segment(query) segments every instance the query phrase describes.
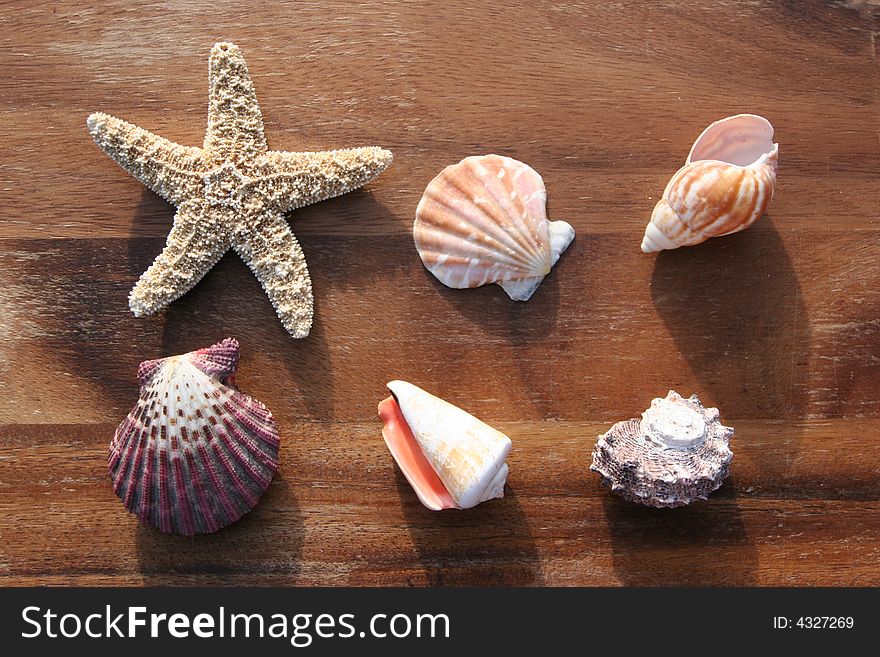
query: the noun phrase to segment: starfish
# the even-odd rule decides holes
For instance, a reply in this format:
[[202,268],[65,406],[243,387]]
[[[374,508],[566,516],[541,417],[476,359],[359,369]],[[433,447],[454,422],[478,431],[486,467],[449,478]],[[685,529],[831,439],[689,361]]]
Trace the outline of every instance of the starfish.
[[209,57],[209,101],[207,131],[202,148],[182,146],[103,112],[90,115],[86,124],[97,145],[127,172],[178,208],[164,249],[130,292],[129,306],[136,317],[154,314],[191,289],[231,247],[259,279],[284,327],[295,339],[308,336],[313,316],[313,293],[304,255],[284,216],[288,211],[349,192],[367,183],[391,165],[392,152],[376,147],[314,152],[269,151],[262,116],[243,55],[238,47],[230,43],[216,43]]

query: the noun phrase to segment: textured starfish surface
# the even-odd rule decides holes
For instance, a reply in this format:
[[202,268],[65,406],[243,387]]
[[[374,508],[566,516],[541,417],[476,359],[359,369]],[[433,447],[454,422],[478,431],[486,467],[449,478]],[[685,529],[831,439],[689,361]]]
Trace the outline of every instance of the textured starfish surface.
[[313,301],[311,284],[303,252],[283,215],[290,210],[349,192],[365,184],[391,165],[392,153],[377,147],[314,152],[269,151],[265,137],[262,116],[244,58],[238,47],[227,42],[214,45],[209,58],[209,106],[207,131],[202,148],[182,146],[105,113],[93,113],[86,123],[97,145],[131,175],[178,207],[164,250],[132,289],[128,303],[135,316],[152,315],[191,289],[231,247],[236,251],[258,278],[286,329],[296,338],[307,336],[313,319]]

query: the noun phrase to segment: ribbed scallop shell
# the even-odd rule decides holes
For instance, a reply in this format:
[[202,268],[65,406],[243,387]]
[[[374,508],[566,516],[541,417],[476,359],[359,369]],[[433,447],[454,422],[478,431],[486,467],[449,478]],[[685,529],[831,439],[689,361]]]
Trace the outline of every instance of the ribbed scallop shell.
[[512,444],[508,437],[461,409],[432,395],[412,384],[402,381],[393,381],[387,384],[393,395],[380,404],[379,413],[384,422],[383,435],[390,451],[422,503],[431,510],[450,508],[466,509],[488,500],[501,497],[509,470],[505,462]]
[[764,214],[774,194],[778,161],[778,144],[773,143],[773,128],[767,120],[758,116],[745,114],[727,118],[711,124],[694,143],[685,165],[670,180],[661,199],[656,205],[642,243],[642,251],[651,252],[698,244],[712,237],[735,233],[748,227]]
[[508,157],[489,155],[467,157],[459,163],[447,167],[428,185],[417,209],[413,230],[415,245],[426,268],[446,286],[458,289],[497,283],[515,300],[528,300],[574,237],[574,229],[564,221],[548,222],[546,214],[546,190],[541,176],[528,165]]
[[164,532],[188,535],[213,532],[237,520],[254,507],[269,484],[277,468],[279,437],[273,415],[263,404],[232,387],[232,377],[238,365],[239,343],[230,338],[207,348],[177,356],[142,362],[139,368],[140,397],[134,408],[117,429],[110,447],[109,468],[114,490],[127,508],[144,522]]
[[671,390],[665,399],[654,399],[652,409],[663,403],[684,406],[702,417],[705,434],[703,439],[690,446],[667,437],[665,442],[652,433],[651,423],[646,421],[650,409],[644,413],[642,419],[632,419],[616,423],[610,430],[598,438],[590,469],[600,475],[603,483],[625,499],[652,507],[669,508],[684,506],[697,499],[707,499],[708,495],[719,487],[728,475],[732,454],[729,448],[729,441],[735,431],[720,423],[718,408],[703,408],[695,394],[686,400]]

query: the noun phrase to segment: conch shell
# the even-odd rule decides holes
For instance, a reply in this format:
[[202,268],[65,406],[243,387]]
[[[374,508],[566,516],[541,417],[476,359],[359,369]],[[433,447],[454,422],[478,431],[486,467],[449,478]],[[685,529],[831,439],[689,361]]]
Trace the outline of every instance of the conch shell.
[[727,235],[745,229],[764,214],[775,191],[778,160],[778,144],[773,143],[773,127],[764,117],[748,114],[741,114],[717,121],[704,130],[694,143],[685,165],[670,179],[661,200],[656,204],[640,248],[647,253],[698,244],[712,237]]
[[448,166],[430,182],[417,208],[413,231],[415,244],[424,265],[441,282],[452,289],[472,288],[492,283],[499,284],[513,300],[527,301],[574,238],[574,229],[564,221],[549,222],[546,215],[546,190],[541,176],[526,164],[503,155],[469,156],[457,164]]
[[599,437],[590,469],[600,475],[604,484],[626,499],[652,507],[667,508],[684,506],[698,499],[705,499],[720,486],[729,473],[729,465],[732,458],[729,441],[735,430],[720,423],[718,408],[703,408],[696,394],[685,400],[673,390],[664,398],[654,399],[650,408],[642,414],[642,419],[633,419],[616,423],[609,431]]
[[138,515],[143,523],[155,526],[162,532],[189,535],[213,532],[237,520],[254,507],[270,483],[278,464],[279,435],[271,412],[260,402],[238,391],[231,382],[239,359],[239,343],[229,338],[210,347],[177,356],[142,362],[139,368],[140,399],[116,431],[110,447],[109,468],[114,490],[128,510]]
[[393,394],[378,405],[379,416],[384,421],[383,436],[392,455],[424,506],[435,511],[443,509],[466,509],[488,500],[502,497],[508,471],[505,461],[512,445],[508,437],[459,408],[426,392],[412,384],[402,381],[391,381],[386,385]]

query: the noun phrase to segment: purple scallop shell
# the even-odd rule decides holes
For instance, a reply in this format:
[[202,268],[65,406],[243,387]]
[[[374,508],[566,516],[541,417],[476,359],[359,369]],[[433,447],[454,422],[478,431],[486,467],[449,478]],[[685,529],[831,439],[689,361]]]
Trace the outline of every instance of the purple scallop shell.
[[142,362],[139,368],[140,396],[137,404],[117,429],[110,447],[109,468],[114,490],[128,510],[138,515],[142,522],[157,527],[161,532],[189,535],[213,532],[236,521],[255,506],[271,481],[278,464],[279,434],[271,412],[260,402],[238,391],[232,381],[239,359],[239,343],[234,339],[228,338],[212,346],[177,356]]

